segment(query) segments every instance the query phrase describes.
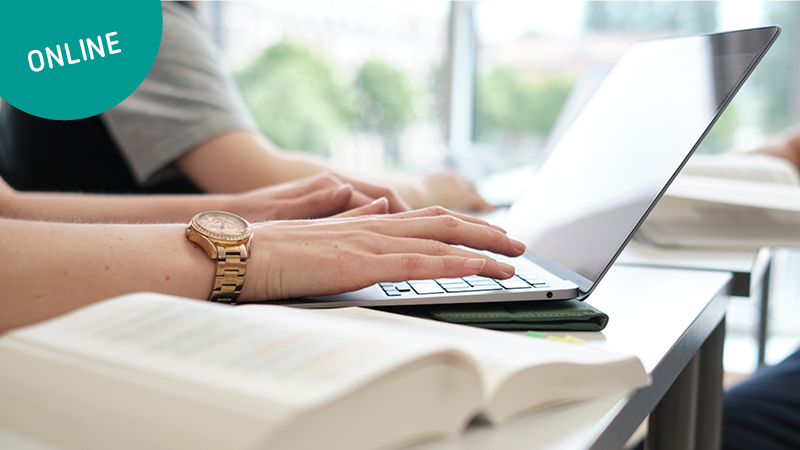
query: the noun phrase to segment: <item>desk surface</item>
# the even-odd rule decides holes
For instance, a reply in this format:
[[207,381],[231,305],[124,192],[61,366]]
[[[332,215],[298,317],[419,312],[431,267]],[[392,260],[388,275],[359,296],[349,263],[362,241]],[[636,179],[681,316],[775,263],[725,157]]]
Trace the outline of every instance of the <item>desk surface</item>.
[[655,406],[689,361],[723,318],[729,297],[726,292],[733,275],[724,272],[615,265],[587,301],[609,315],[609,324],[603,332],[567,333],[585,339],[595,347],[638,355],[653,380],[653,385],[627,395],[617,394],[575,404],[552,407],[529,415],[505,425],[494,428],[482,425],[472,425],[463,436],[453,441],[424,444],[413,448],[420,450],[492,449],[578,449],[621,448],[630,435]]
[[648,244],[642,243],[634,239],[630,242],[617,260],[617,264],[660,267],[668,267],[723,271],[732,273],[734,277],[731,286],[731,295],[742,296],[749,296],[758,289],[766,273],[771,260],[771,251],[768,247],[757,250],[712,250],[656,247]]

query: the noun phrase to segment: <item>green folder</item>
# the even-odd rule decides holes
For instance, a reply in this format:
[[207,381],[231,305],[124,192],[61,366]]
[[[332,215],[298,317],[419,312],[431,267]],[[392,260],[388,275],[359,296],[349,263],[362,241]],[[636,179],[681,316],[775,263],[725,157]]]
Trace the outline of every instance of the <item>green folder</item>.
[[558,301],[509,302],[498,303],[464,304],[401,306],[374,308],[381,310],[453,323],[498,330],[511,331],[543,330],[554,331],[601,331],[607,324],[609,316],[585,302],[576,300],[560,300]]

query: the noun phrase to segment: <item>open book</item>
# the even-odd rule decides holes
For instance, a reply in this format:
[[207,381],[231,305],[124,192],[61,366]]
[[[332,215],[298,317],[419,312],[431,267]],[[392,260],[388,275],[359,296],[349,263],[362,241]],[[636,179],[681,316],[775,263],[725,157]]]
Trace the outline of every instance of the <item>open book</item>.
[[637,388],[648,383],[648,377],[639,359],[582,346],[354,308],[323,312],[259,305],[233,307],[143,292],[108,300],[41,324],[12,331],[0,339],[0,427],[64,448],[101,449],[147,448],[152,449],[295,449],[302,448],[357,449],[390,448],[421,441],[458,434],[477,414],[496,424],[542,406]]
[[736,154],[721,156],[695,155],[687,164],[639,230],[639,237],[655,245],[663,246],[748,249],[766,246],[800,246],[800,179],[794,166],[784,159],[763,155]]

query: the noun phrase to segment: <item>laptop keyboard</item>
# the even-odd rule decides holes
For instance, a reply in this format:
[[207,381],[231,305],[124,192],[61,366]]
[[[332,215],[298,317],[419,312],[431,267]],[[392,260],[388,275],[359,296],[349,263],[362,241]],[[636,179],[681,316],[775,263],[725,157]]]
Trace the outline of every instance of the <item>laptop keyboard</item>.
[[401,296],[408,293],[421,295],[426,294],[442,294],[487,291],[495,291],[543,288],[550,288],[546,282],[537,276],[527,271],[517,271],[514,277],[504,280],[500,280],[477,276],[472,276],[461,278],[453,278],[430,280],[419,280],[404,282],[384,282],[379,284],[387,296]]

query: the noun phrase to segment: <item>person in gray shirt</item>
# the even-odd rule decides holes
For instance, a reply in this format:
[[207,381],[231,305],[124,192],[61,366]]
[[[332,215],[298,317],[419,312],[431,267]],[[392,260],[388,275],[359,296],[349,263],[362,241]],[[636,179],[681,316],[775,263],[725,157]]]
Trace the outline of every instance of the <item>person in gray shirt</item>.
[[281,151],[259,132],[234,83],[225,69],[202,17],[187,2],[163,2],[163,30],[161,46],[151,71],[136,91],[119,105],[98,116],[76,121],[62,122],[36,118],[5,104],[0,109],[0,175],[18,190],[51,190],[114,193],[180,193],[195,192],[222,193],[241,192],[313,176],[331,176],[354,187],[354,200],[359,206],[381,197],[388,198],[391,213],[436,204],[451,208],[485,210],[490,208],[464,179],[451,173],[440,172],[424,177],[407,177],[384,182],[344,173],[334,169],[324,161]]

